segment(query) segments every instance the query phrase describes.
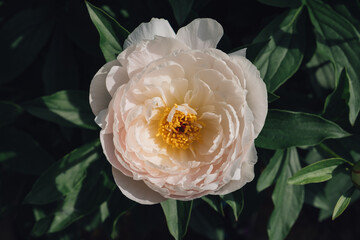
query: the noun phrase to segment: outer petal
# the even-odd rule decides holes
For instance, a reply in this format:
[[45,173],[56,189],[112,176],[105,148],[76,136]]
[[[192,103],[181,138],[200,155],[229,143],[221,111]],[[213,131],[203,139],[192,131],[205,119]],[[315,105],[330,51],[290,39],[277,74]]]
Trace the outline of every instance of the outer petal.
[[244,49],[241,49],[232,53],[229,54],[229,56],[237,56],[246,57],[246,52],[247,48],[242,48]]
[[106,87],[106,78],[110,70],[113,66],[120,66],[120,64],[117,60],[113,60],[113,61],[106,63],[95,75],[91,82],[90,87],[90,91],[89,100],[92,111],[93,111],[94,115],[98,115],[100,111],[101,111],[107,108],[109,103],[111,99],[111,97]]
[[150,22],[141,24],[130,34],[128,36],[124,43],[124,49],[143,40],[150,40],[154,39],[155,35],[160,36],[166,37],[175,38],[175,33],[167,20],[163,19],[152,18]]
[[118,170],[113,167],[112,170],[113,176],[117,185],[123,194],[130,199],[137,202],[141,204],[151,205],[152,204],[156,204],[166,200],[164,197],[163,197],[158,193],[152,190],[142,181],[136,181],[131,178],[124,175]]
[[264,124],[268,109],[267,93],[266,86],[262,79],[261,80],[260,74],[256,67],[247,59],[241,56],[233,55],[232,58],[240,64],[243,70],[246,82],[246,88],[248,91],[246,99],[249,106],[254,116],[254,126],[255,138],[257,137],[261,130]]
[[196,19],[186,26],[179,29],[177,33],[176,38],[181,41],[188,45],[190,48],[200,50],[208,48],[215,48],[223,35],[223,29],[221,25],[216,21],[212,19],[206,18],[201,19]]

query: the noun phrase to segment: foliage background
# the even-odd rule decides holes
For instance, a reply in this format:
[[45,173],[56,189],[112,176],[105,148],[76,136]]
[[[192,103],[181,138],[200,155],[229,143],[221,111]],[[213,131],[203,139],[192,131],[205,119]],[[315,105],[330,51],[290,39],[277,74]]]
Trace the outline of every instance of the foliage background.
[[[333,222],[330,217],[337,199],[352,185],[347,168],[339,169],[331,175],[333,179],[325,183],[307,185],[304,190],[277,193],[276,187],[270,185],[283,181],[283,189],[287,189],[286,181],[295,171],[281,178],[294,159],[303,167],[318,160],[340,156],[350,162],[357,162],[360,158],[359,119],[355,121],[359,105],[360,65],[359,22],[360,18],[359,1],[354,0],[300,1],[260,0],[223,1],[211,0],[192,1],[158,0],[106,0],[98,1],[92,0],[92,4],[104,10],[130,32],[142,22],[146,22],[155,17],[167,19],[175,30],[197,17],[210,17],[221,23],[225,34],[217,48],[229,53],[243,47],[248,47],[248,56],[260,69],[271,95],[270,108],[315,114],[306,119],[303,114],[297,122],[290,121],[295,115],[273,111],[261,138],[256,142],[260,161],[256,166],[256,179],[241,191],[226,198],[202,198],[194,201],[188,231],[184,239],[269,239],[330,239],[358,239],[360,218],[359,191],[354,191],[353,202],[345,212]],[[92,76],[106,62],[99,46],[99,34],[91,20],[85,2],[74,0],[57,1],[47,0],[0,0],[0,232],[1,239],[171,239],[166,220],[161,206],[141,206],[126,199],[115,187],[110,171],[110,164],[104,159],[98,140],[98,130],[88,105],[88,90]],[[185,231],[189,206],[179,204],[178,209],[187,209],[176,227]],[[272,196],[275,203],[285,196],[288,200],[277,206],[278,218],[270,217],[274,210]],[[269,164],[275,149],[277,153],[278,164]],[[284,56],[288,57],[277,67],[271,66]],[[333,122],[329,125],[315,116],[321,116]],[[267,178],[259,181],[259,176],[267,170]],[[291,115],[287,121],[275,122],[287,116]],[[280,131],[279,126],[286,128],[287,132]],[[317,26],[315,15],[320,17]],[[326,19],[328,13],[333,17]],[[298,199],[298,206],[293,206]],[[344,130],[353,135],[348,136]]]

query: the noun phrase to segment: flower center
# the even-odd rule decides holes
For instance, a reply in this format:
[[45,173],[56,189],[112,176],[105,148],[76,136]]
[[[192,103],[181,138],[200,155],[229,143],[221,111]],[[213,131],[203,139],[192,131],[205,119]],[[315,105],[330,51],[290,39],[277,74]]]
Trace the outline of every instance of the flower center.
[[158,131],[157,136],[161,136],[166,143],[171,145],[175,148],[182,149],[187,149],[193,141],[198,141],[200,138],[200,131],[204,124],[197,120],[196,112],[186,104],[178,106],[176,103],[173,108],[170,109],[169,107],[165,108],[163,115],[159,123],[159,127]]

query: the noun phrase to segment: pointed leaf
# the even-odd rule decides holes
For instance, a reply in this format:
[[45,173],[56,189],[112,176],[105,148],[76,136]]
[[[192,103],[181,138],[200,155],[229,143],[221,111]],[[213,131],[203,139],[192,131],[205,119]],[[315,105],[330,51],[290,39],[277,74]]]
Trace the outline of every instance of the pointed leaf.
[[272,185],[279,173],[280,168],[281,168],[284,152],[283,150],[277,150],[272,158],[270,159],[269,163],[261,174],[258,180],[257,185],[257,191],[260,192]]
[[192,209],[193,201],[181,201],[170,199],[169,200],[162,202],[161,201],[161,206],[165,215],[169,231],[173,237],[177,240],[178,240],[182,239],[185,235],[186,234],[190,218]]
[[349,136],[351,135],[336,124],[319,116],[307,113],[286,111],[282,110],[269,110],[264,127],[255,142],[258,147],[269,149],[282,149],[294,146],[313,146],[322,142],[323,140],[333,138],[341,138]]
[[242,189],[236,191],[220,197],[232,208],[235,219],[237,221],[243,209],[244,205],[244,198]]
[[215,195],[207,195],[202,197],[202,200],[209,204],[209,206],[213,208],[214,210],[222,215],[224,215],[223,207],[221,198],[219,196]]
[[339,158],[332,158],[330,159],[325,159],[307,166],[294,174],[288,181],[289,184],[302,185],[310,183],[317,183],[326,181],[331,179],[333,171],[340,165],[344,164],[347,162],[343,159]]
[[93,5],[86,1],[86,5],[91,19],[98,31],[100,36],[100,47],[107,62],[114,60],[117,56],[122,50],[122,46],[129,33],[126,29],[121,26],[114,18],[101,9]]
[[340,197],[334,208],[332,216],[332,220],[334,220],[342,214],[348,206],[351,200],[352,195],[355,189],[355,187],[351,187],[350,189],[340,196]]

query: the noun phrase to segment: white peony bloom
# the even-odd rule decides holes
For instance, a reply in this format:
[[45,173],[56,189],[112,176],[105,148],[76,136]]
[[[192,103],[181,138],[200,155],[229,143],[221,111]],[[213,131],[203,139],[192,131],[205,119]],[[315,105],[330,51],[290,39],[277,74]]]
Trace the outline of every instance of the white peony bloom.
[[176,35],[166,19],[153,19],[148,23],[143,23],[130,34],[124,44],[124,50],[116,59],[104,65],[95,75],[90,85],[90,103],[97,122],[101,127],[100,138],[105,155],[113,167],[113,175],[116,183],[124,195],[140,204],[154,204],[168,199],[189,200],[209,194],[216,195],[223,195],[239,189],[254,178],[254,168],[257,158],[254,142],[263,126],[267,112],[267,94],[266,87],[260,76],[259,72],[253,64],[245,58],[245,51],[241,50],[228,55],[215,48],[223,34],[223,29],[219,23],[211,19],[197,19],[179,30]]

